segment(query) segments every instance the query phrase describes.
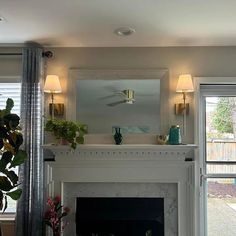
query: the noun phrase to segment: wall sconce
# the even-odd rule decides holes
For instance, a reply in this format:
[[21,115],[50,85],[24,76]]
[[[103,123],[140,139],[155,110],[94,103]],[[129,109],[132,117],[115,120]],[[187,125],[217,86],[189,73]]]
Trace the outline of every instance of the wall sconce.
[[54,117],[54,115],[63,115],[64,113],[64,104],[60,103],[58,103],[54,104],[54,94],[57,93],[61,93],[62,91],[59,79],[60,78],[56,75],[47,75],[44,87],[44,92],[46,93],[50,93],[51,95],[51,102],[49,105],[49,115],[50,113],[52,120]]
[[189,113],[189,103],[186,103],[186,93],[194,92],[194,89],[192,80],[192,76],[189,74],[182,74],[184,75],[180,75],[178,81],[176,89],[176,92],[181,92],[183,95],[183,103],[181,103],[175,104],[175,114],[178,115],[183,115],[183,133],[185,136],[186,132],[186,115],[190,114]]

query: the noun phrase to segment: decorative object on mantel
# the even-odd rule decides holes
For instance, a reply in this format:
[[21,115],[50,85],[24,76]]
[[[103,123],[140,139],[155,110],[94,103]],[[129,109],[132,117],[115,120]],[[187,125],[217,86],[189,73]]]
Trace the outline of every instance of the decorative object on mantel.
[[[151,145],[157,145],[157,134],[149,133],[126,133],[126,126],[124,130],[123,126],[119,128],[121,128],[121,133],[123,138],[122,141],[122,145],[133,145],[131,144],[138,145],[142,145],[146,144]],[[85,140],[84,144],[100,144],[98,145],[108,144],[110,145],[115,144],[114,137],[115,132],[115,128],[113,126],[112,133],[110,134],[87,134],[84,136]]]
[[163,145],[167,144],[168,139],[168,135],[157,135],[157,144],[159,145]]
[[172,125],[169,132],[169,136],[168,143],[171,145],[178,145],[182,143],[181,138],[180,127],[177,125]]
[[122,135],[120,131],[120,127],[115,127],[115,131],[114,138],[116,145],[121,145],[122,143],[122,139],[123,139]]
[[67,216],[70,210],[68,207],[63,207],[61,204],[61,197],[59,196],[57,196],[53,198],[53,199],[49,197],[47,200],[48,209],[47,210],[44,215],[44,220],[45,224],[52,228],[53,234],[53,236],[60,236],[62,231],[63,231],[68,223],[69,222],[67,222],[62,225],[61,226],[62,222],[61,222],[63,217]]
[[45,131],[52,132],[53,134],[56,138],[61,140],[61,145],[69,143],[71,146],[71,148],[75,149],[77,145],[77,143],[79,144],[83,144],[84,142],[84,136],[87,132],[87,126],[78,122],[76,122],[64,120],[51,119],[46,122],[45,127]]
[[16,187],[19,186],[17,173],[16,175],[14,168],[19,166],[25,162],[27,155],[25,151],[20,149],[20,147],[23,142],[23,137],[20,131],[19,124],[20,117],[15,114],[11,114],[11,109],[13,108],[14,104],[13,100],[8,98],[6,104],[6,108],[0,111],[0,151],[1,149],[0,155],[1,159],[0,160],[0,174],[1,172],[0,181],[0,210],[6,211],[7,205],[7,198],[10,197],[14,200],[18,200],[22,193],[22,189]]

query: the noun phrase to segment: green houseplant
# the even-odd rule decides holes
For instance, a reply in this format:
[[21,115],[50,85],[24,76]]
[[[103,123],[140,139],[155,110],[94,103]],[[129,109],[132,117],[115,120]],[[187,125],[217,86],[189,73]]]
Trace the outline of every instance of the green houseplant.
[[23,189],[18,188],[19,183],[18,182],[18,176],[14,169],[14,168],[19,166],[19,165],[23,164],[27,157],[26,151],[20,149],[20,147],[23,142],[23,137],[20,131],[19,124],[20,117],[15,114],[11,114],[11,109],[13,108],[14,104],[13,100],[8,98],[6,104],[6,108],[0,111],[0,173],[1,171],[0,180],[0,210],[6,211],[7,205],[7,198],[10,197],[14,200],[18,200],[20,197]]
[[76,148],[77,144],[83,144],[84,142],[84,134],[88,133],[87,132],[87,126],[78,122],[69,121],[65,120],[51,119],[49,121],[48,119],[45,125],[45,131],[51,132],[57,139],[63,139],[70,143],[71,147],[74,149]]

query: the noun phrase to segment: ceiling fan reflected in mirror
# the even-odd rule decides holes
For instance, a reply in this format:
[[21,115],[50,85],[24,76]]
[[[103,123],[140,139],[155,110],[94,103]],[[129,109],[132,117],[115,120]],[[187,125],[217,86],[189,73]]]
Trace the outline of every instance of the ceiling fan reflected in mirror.
[[123,98],[123,100],[118,101],[106,104],[108,106],[112,107],[116,106],[120,104],[133,104],[135,101],[134,95],[134,91],[130,89],[126,89],[120,92],[115,94],[115,95],[119,95],[118,94],[122,96]]

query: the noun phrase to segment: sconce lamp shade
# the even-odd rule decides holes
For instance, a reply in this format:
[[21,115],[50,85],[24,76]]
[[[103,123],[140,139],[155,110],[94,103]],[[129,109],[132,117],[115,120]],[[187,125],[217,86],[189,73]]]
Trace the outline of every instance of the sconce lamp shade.
[[44,87],[44,92],[49,93],[61,93],[62,91],[59,79],[60,78],[56,75],[47,75]]
[[184,75],[180,75],[178,81],[177,85],[176,92],[184,92],[182,93],[194,92],[194,89],[192,80],[192,76],[189,74],[182,74]]

